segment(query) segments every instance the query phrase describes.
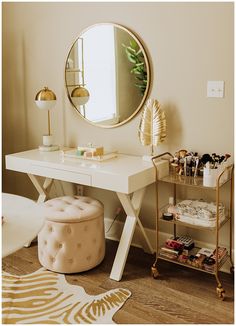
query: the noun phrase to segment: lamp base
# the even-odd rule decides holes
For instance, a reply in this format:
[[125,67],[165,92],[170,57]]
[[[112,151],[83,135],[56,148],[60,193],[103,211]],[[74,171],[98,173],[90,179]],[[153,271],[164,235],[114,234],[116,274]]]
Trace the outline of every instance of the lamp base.
[[59,146],[57,145],[49,145],[51,146],[40,145],[39,148],[40,151],[47,152],[55,151],[59,150]]

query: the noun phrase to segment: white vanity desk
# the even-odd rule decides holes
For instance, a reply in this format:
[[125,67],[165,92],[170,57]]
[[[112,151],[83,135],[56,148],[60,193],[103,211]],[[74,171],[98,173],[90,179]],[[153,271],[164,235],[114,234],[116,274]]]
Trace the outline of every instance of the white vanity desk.
[[[152,162],[143,161],[141,157],[119,154],[118,157],[102,162],[91,161],[80,159],[74,159],[64,158],[59,151],[51,152],[41,152],[37,149],[14,154],[6,155],[6,168],[10,170],[27,173],[39,194],[38,202],[42,202],[47,199],[47,194],[54,179],[100,188],[116,192],[121,203],[127,215],[110,276],[111,279],[118,281],[121,279],[135,228],[137,222],[150,251],[153,253],[153,249],[149,241],[139,218],[139,214],[146,187],[155,181],[155,171]],[[39,183],[38,175],[45,178],[43,184]]]

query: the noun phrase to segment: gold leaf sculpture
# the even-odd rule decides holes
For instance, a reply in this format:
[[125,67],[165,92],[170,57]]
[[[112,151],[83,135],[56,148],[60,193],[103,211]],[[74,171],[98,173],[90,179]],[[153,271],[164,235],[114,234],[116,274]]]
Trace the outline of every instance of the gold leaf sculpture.
[[164,112],[161,110],[160,105],[158,101],[154,99],[149,99],[146,103],[143,110],[139,127],[139,138],[143,146],[147,146],[147,145],[151,146],[151,154],[153,157],[153,147],[163,142],[166,136],[166,120]]

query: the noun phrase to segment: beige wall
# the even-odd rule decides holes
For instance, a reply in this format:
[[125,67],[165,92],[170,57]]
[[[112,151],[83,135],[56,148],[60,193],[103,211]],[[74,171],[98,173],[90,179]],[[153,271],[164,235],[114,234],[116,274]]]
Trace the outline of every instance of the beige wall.
[[[140,113],[130,122],[121,127],[109,130],[89,125],[78,116],[66,97],[64,82],[64,64],[71,45],[82,30],[93,24],[101,22],[115,22],[123,25],[136,32],[143,41],[151,57],[153,85],[150,96],[159,100],[166,114],[168,129],[168,136],[164,144],[158,147],[156,152],[160,153],[167,150],[173,152],[181,148],[201,152],[233,153],[233,10],[233,3],[99,3],[3,3],[3,149],[3,154],[34,148],[40,144],[42,135],[46,130],[46,115],[35,107],[34,98],[37,91],[46,85],[55,91],[58,101],[53,113],[52,131],[58,144],[73,146],[82,143],[92,142],[101,143],[107,148],[113,147],[121,152],[142,155],[148,153],[150,149],[142,147],[138,139],[137,130],[140,118]],[[26,176],[11,172],[3,171],[3,190],[29,196],[35,198],[36,194]],[[153,187],[149,187],[141,214],[147,227],[154,227]],[[206,98],[206,80],[225,80],[225,95],[224,99]],[[106,205],[106,214],[113,216],[118,203],[116,196],[109,192],[93,189],[87,191],[104,200]]]

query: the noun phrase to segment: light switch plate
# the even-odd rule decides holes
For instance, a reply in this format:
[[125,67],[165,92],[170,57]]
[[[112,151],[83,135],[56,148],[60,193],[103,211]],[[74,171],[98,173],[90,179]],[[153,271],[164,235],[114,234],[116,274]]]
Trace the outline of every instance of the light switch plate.
[[223,98],[224,96],[224,81],[208,81],[207,84],[207,97],[214,97]]

